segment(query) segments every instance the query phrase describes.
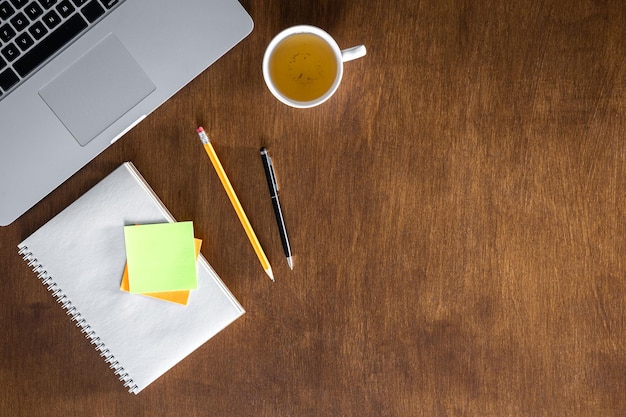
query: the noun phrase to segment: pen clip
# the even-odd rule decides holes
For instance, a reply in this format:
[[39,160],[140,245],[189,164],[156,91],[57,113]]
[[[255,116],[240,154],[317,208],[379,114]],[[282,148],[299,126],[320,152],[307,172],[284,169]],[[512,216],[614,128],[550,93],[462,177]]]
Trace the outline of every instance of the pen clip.
[[277,192],[279,190],[279,186],[276,177],[271,157],[267,154],[268,165],[269,169],[270,177],[273,185]]

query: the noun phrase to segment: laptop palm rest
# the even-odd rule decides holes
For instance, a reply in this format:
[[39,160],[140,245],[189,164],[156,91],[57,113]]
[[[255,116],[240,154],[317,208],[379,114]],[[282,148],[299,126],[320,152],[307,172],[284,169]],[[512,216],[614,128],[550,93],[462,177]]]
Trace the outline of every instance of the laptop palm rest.
[[155,85],[124,46],[114,34],[109,34],[70,66],[39,90],[40,96],[69,131],[80,145],[84,146],[156,89]]

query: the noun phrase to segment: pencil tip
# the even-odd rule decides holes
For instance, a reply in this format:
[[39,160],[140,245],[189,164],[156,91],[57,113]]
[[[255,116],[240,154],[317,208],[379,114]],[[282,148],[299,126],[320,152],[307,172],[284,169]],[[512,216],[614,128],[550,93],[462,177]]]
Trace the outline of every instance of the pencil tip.
[[269,268],[265,270],[265,271],[270,278],[273,282],[275,281],[273,273],[271,267],[269,267]]

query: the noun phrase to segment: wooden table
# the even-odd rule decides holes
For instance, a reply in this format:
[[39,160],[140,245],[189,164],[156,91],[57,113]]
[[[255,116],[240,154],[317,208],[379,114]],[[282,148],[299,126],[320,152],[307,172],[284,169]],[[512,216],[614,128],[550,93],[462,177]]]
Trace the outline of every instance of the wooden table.
[[[252,34],[119,141],[10,226],[0,230],[1,327],[0,412],[1,416],[356,416],[625,416],[626,408],[626,9],[621,1],[346,1],[244,1],[256,24]],[[16,245],[123,162],[132,160],[178,220],[194,220],[197,234],[206,241],[202,252],[248,312],[137,396],[129,395],[96,352],[17,255]],[[305,22],[328,30],[343,48],[365,43],[369,55],[346,65],[343,83],[332,100],[315,109],[293,110],[274,99],[264,85],[260,67],[264,48],[279,30]],[[272,264],[277,283],[267,279],[194,132],[197,125],[205,126]],[[295,255],[295,268],[291,272],[283,255],[258,151],[264,145],[271,151],[281,186],[281,199]]]

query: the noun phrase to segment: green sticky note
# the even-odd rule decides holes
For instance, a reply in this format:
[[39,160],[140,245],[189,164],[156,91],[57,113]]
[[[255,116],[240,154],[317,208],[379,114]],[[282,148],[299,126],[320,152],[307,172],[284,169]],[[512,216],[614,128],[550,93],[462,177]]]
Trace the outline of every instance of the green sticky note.
[[125,226],[124,231],[128,267],[129,287],[130,293],[144,293],[189,290],[197,288],[196,264],[193,222],[179,222],[177,223],[169,223]]

